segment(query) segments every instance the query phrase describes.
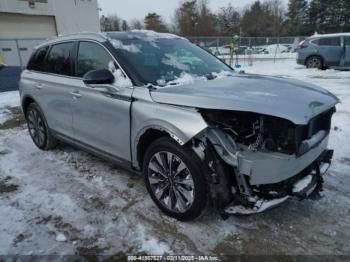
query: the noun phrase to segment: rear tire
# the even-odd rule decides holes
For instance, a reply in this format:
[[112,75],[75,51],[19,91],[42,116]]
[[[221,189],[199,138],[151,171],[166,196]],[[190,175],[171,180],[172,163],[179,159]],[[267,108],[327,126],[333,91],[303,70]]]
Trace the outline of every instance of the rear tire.
[[55,137],[51,133],[46,120],[40,108],[37,104],[33,102],[27,107],[26,114],[26,119],[29,132],[32,139],[34,143],[39,149],[44,150],[49,150],[55,148],[57,145],[57,141]]
[[309,68],[314,68],[321,69],[321,71],[324,67],[322,58],[318,56],[312,56],[308,58],[306,62],[306,67]]
[[182,221],[188,221],[193,220],[201,215],[205,209],[208,202],[207,185],[206,180],[200,168],[201,164],[200,160],[192,150],[179,146],[176,142],[169,138],[160,138],[151,144],[146,152],[143,164],[143,173],[147,189],[154,203],[167,215]]

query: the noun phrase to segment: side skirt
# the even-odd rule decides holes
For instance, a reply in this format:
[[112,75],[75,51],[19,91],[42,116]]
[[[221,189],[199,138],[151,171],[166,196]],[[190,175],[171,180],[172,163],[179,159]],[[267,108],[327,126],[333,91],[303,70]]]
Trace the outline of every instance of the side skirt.
[[141,173],[134,169],[133,169],[131,161],[126,160],[118,157],[106,152],[100,150],[87,144],[81,142],[77,140],[62,134],[50,128],[50,132],[59,140],[80,149],[106,161],[113,163],[129,172],[131,172],[138,175],[141,174]]

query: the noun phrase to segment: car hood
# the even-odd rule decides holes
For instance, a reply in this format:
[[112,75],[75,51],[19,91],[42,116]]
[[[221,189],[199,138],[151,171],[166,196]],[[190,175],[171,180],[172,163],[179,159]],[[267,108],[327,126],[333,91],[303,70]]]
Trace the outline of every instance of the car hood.
[[204,109],[211,109],[241,111],[252,112],[279,117],[289,120],[295,124],[302,125],[307,124],[311,118],[335,106],[340,100],[328,91],[322,88],[309,83],[277,77],[272,77],[257,75],[242,74],[236,76],[220,78],[207,81],[203,80],[188,84],[176,86],[171,86],[159,88],[151,92],[151,97],[155,102],[181,106],[192,107]]

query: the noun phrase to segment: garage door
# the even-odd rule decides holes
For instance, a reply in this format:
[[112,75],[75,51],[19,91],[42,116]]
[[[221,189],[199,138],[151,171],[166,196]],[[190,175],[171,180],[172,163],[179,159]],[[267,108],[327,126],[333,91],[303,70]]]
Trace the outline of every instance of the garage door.
[[0,18],[0,54],[3,57],[5,64],[16,66],[25,66],[34,47],[45,39],[57,35],[56,25],[54,17],[50,16],[29,15],[1,13]]
[[17,14],[13,14],[1,13],[0,18],[0,38],[45,38],[57,35],[55,20],[55,18],[51,16],[27,15]]

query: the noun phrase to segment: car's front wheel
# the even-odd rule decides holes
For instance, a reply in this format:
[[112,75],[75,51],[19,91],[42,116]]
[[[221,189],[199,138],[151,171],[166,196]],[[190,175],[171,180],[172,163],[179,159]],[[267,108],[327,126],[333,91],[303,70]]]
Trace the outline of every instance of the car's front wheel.
[[169,138],[161,138],[154,142],[148,149],[146,153],[143,165],[143,171],[147,189],[151,197],[157,206],[166,214],[179,220],[184,221],[192,220],[200,216],[206,207],[208,199],[207,194],[207,186],[205,178],[201,171],[198,157],[190,150],[180,146],[175,142]]
[[29,132],[32,139],[35,145],[40,149],[44,150],[48,150],[53,148],[56,146],[57,142],[55,138],[51,133],[49,129],[45,118],[39,106],[35,103],[31,103],[28,107],[26,111],[26,119]]

